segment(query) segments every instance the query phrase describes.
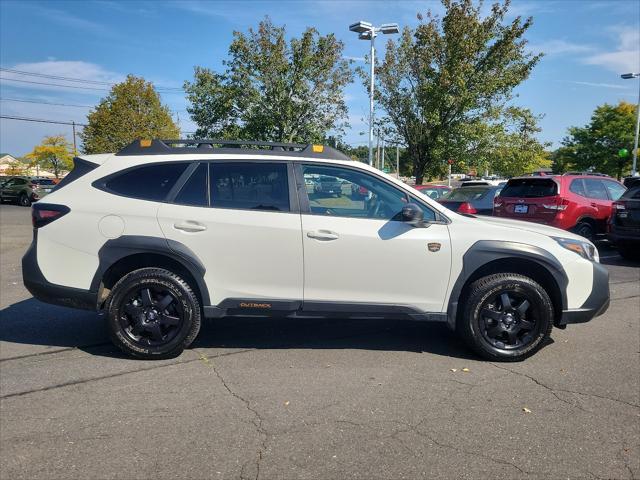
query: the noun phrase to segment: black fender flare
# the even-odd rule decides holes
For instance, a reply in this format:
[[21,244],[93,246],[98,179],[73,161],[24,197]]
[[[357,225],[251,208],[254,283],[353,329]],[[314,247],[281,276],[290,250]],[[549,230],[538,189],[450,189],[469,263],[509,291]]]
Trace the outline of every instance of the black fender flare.
[[477,270],[495,260],[524,259],[533,261],[545,269],[553,278],[559,287],[562,306],[562,310],[567,309],[567,297],[566,290],[568,283],[567,275],[559,260],[549,252],[537,246],[510,241],[494,240],[482,240],[473,244],[463,256],[463,267],[451,290],[447,310],[447,321],[450,328],[455,330],[459,298],[465,285]]
[[200,291],[203,305],[209,305],[210,301],[209,294],[204,279],[206,268],[194,252],[182,243],[169,239],[147,236],[126,235],[113,239],[109,239],[98,251],[99,264],[91,283],[91,291],[98,291],[105,274],[110,267],[123,258],[136,254],[151,253],[163,255],[179,263],[190,273],[195,280]]

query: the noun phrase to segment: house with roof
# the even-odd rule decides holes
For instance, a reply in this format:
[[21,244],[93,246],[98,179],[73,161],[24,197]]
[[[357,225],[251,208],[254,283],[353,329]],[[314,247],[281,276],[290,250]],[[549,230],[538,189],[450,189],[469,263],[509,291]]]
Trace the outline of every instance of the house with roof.
[[8,153],[0,153],[0,176],[6,176],[21,175],[34,176],[49,177],[53,178],[55,175],[51,172],[32,166],[26,161],[22,159],[19,159]]

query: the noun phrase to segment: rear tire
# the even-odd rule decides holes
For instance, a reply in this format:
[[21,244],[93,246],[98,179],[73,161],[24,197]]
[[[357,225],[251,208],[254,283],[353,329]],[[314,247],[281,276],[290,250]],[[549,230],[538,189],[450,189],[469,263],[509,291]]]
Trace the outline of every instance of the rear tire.
[[574,227],[573,232],[589,240],[593,240],[595,234],[595,230],[593,226],[590,222],[582,221],[584,222],[580,222]]
[[554,314],[553,304],[548,294],[537,282],[526,276],[510,273],[500,273],[481,278],[472,283],[466,291],[461,301],[462,308],[456,326],[458,332],[468,345],[483,358],[495,361],[521,361],[537,352],[546,342],[552,330]]
[[167,270],[158,268],[143,268],[131,272],[118,281],[112,289],[106,303],[107,323],[110,336],[113,343],[126,353],[138,358],[151,359],[173,358],[179,355],[191,344],[198,334],[201,323],[201,309],[197,296],[187,282],[179,276]]
[[18,204],[21,206],[26,207],[30,207],[31,205],[31,201],[29,197],[26,193],[22,193],[18,198]]

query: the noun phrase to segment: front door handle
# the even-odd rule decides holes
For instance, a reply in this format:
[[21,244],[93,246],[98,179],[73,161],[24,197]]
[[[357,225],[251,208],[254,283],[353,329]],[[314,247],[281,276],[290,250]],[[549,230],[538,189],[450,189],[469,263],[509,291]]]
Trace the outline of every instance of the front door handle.
[[317,231],[311,231],[307,232],[307,237],[312,238],[317,240],[328,241],[339,239],[339,235],[334,232],[327,230],[319,230]]
[[199,232],[204,231],[208,228],[206,226],[198,222],[192,221],[187,221],[180,223],[175,223],[173,228],[187,232]]

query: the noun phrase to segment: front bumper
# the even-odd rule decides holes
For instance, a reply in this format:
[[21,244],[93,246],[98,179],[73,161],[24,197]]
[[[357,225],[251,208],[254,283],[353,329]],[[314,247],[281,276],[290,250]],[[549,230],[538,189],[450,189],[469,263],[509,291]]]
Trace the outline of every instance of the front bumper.
[[34,239],[22,259],[22,268],[23,282],[28,291],[37,299],[46,303],[88,310],[97,310],[97,292],[58,285],[48,282],[42,273],[37,262],[37,230],[34,230]]
[[568,324],[587,322],[596,317],[605,313],[610,304],[609,275],[608,271],[603,265],[593,262],[593,281],[591,293],[585,302],[580,308],[563,310],[562,315],[558,323],[559,326],[565,326]]

